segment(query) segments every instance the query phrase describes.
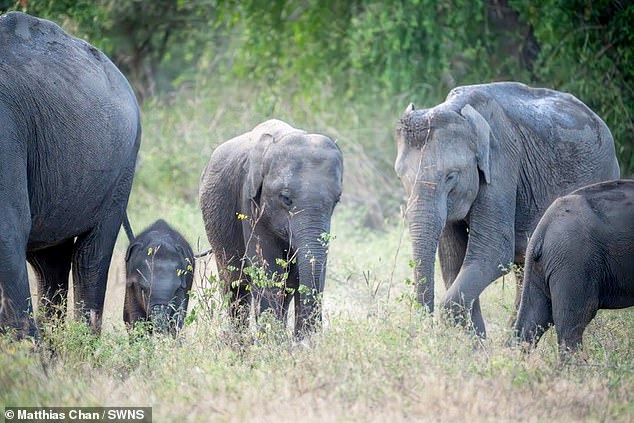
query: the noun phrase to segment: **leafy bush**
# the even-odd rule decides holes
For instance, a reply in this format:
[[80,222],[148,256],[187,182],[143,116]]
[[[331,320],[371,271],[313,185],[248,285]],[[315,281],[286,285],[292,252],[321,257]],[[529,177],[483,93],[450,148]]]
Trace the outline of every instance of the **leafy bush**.
[[[499,80],[515,80],[572,92],[605,119],[613,132],[624,176],[634,173],[634,89],[634,5],[618,0],[549,0],[535,3],[527,0],[494,1],[490,0],[400,0],[387,3],[376,0],[306,2],[302,0],[281,0],[273,2],[258,0],[233,1],[201,0],[193,2],[168,0],[146,1],[27,0],[14,3],[17,8],[56,20],[101,48],[127,73],[142,98],[168,93],[182,85],[190,86],[202,77],[223,84],[246,83],[259,93],[254,98],[256,108],[265,116],[278,115],[288,107],[322,113],[334,102],[341,109],[359,108],[388,104],[392,107],[381,121],[394,126],[387,118],[399,112],[411,100],[427,106],[439,103],[453,86]],[[375,146],[363,144],[372,156]]]

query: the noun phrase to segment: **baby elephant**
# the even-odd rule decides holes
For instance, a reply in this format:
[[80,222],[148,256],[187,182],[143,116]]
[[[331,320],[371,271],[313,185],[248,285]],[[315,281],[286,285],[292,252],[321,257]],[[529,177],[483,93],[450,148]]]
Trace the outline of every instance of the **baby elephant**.
[[[272,119],[260,124],[250,131],[225,142],[215,149],[202,175],[199,198],[206,230],[226,292],[231,294],[230,313],[242,327],[246,323],[252,300],[258,313],[269,309],[284,322],[290,306],[290,301],[294,299],[295,331],[300,336],[315,329],[321,318],[321,298],[324,288],[331,216],[342,192],[343,156],[336,142],[323,135],[310,133],[293,127],[283,121]],[[261,278],[252,272],[254,265],[266,272],[266,278]],[[274,280],[276,284],[261,283],[262,279]],[[275,279],[275,275],[287,275]]]
[[634,306],[634,180],[615,180],[586,186],[556,200],[547,210],[537,226],[528,244],[523,293],[515,330],[521,340],[536,343],[551,323],[555,326],[561,351],[580,349],[584,330],[600,309],[616,309]]
[[194,255],[189,243],[163,220],[158,220],[133,240],[128,248],[126,255],[126,290],[123,317],[128,329],[132,329],[136,322],[143,321],[151,322],[152,331],[169,332],[174,336],[182,327],[186,315],[190,290],[193,282],[194,264]]

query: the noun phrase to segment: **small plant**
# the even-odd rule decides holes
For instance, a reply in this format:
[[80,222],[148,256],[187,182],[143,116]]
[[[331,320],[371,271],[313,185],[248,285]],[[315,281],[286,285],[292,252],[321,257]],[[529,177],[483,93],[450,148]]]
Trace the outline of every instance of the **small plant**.
[[332,233],[324,232],[320,234],[319,240],[321,244],[324,248],[328,248],[331,242],[336,239],[336,236],[331,234]]
[[497,266],[502,272],[507,273],[512,272],[516,275],[523,275],[524,271],[524,267],[516,263],[512,262],[509,263],[505,265],[501,264]]
[[397,302],[405,304],[411,312],[418,311],[422,309],[422,305],[417,301],[417,297],[416,290],[418,284],[409,278],[404,279],[404,284],[406,288],[400,295],[395,298]]
[[185,269],[182,269],[178,268],[177,271],[177,276],[184,276],[193,272],[193,266],[190,258],[186,257],[188,258],[185,258],[186,264],[187,262]]
[[184,323],[188,326],[196,323],[207,324],[213,321],[218,316],[218,311],[227,307],[230,298],[230,294],[223,291],[221,281],[215,275],[211,275],[204,279],[205,283],[191,290],[189,294],[193,304],[185,319]]

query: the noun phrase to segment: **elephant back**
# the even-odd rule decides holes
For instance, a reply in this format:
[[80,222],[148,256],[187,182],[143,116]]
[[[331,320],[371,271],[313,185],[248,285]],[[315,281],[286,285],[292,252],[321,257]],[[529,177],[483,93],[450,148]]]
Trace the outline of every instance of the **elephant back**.
[[31,115],[34,106],[45,102],[54,106],[39,111],[43,113],[59,113],[62,117],[84,110],[83,121],[104,126],[116,118],[117,128],[136,134],[138,123],[138,106],[133,90],[126,79],[112,62],[100,51],[85,41],[71,36],[55,23],[18,12],[11,12],[0,16],[0,87],[4,95],[1,99],[5,104],[12,103],[19,115]]

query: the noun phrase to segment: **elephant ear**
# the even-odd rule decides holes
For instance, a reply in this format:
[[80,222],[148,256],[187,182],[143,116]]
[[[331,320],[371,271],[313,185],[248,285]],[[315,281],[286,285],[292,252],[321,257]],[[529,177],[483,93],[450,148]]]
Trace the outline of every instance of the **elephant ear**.
[[476,158],[478,167],[483,174],[486,182],[488,185],[490,182],[490,163],[489,159],[490,155],[490,143],[491,129],[488,123],[481,114],[470,105],[468,104],[461,109],[461,115],[468,120],[475,129],[476,139]]
[[130,288],[133,284],[133,279],[128,277],[127,272],[129,271],[128,266],[128,262],[129,262],[132,255],[132,254],[136,252],[134,251],[140,249],[142,245],[142,243],[138,241],[134,241],[136,242],[131,243],[128,248],[127,248],[125,257],[126,267],[126,286]]
[[130,244],[126,252],[125,259],[126,264],[129,261],[132,254],[134,250],[140,248],[141,244],[142,243],[137,241]]
[[255,146],[250,152],[247,171],[247,191],[248,197],[258,203],[259,201],[259,194],[262,186],[264,175],[264,155],[269,146],[274,142],[274,137],[270,134],[266,133],[261,135]]

